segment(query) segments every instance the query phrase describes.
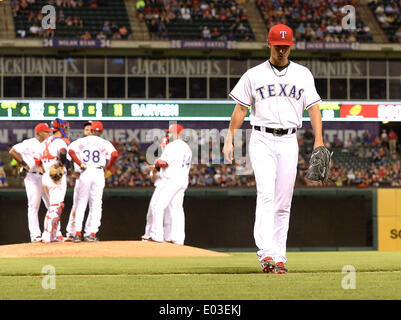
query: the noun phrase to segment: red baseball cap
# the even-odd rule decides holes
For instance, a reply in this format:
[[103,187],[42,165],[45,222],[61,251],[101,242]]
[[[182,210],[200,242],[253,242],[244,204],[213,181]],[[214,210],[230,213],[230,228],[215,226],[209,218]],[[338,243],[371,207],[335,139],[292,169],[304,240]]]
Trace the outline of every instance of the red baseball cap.
[[103,126],[102,122],[98,121],[93,121],[91,125],[91,130],[98,131],[103,131]]
[[161,147],[164,147],[169,143],[168,138],[169,137],[163,137],[160,144]]
[[184,130],[183,126],[182,126],[179,124],[173,124],[168,127],[170,128],[165,130],[165,131],[170,132],[175,132],[179,133],[183,131]]
[[294,45],[293,38],[293,32],[291,28],[283,24],[279,24],[274,26],[270,29],[268,36],[269,43],[272,45],[283,45],[292,46]]
[[43,123],[39,123],[39,124],[35,126],[35,133],[44,132],[53,132],[56,130],[51,128],[47,125],[49,124]]

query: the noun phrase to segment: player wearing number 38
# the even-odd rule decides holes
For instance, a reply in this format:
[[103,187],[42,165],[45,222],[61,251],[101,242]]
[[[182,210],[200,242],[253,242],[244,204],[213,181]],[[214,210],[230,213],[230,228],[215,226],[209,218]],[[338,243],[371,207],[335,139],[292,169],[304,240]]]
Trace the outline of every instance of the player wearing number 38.
[[103,131],[103,124],[97,120],[91,123],[91,135],[78,139],[71,143],[68,149],[68,153],[76,164],[81,168],[82,172],[80,175],[80,193],[77,197],[77,202],[76,206],[75,217],[70,217],[70,221],[73,220],[76,233],[81,233],[83,221],[88,201],[91,213],[88,217],[89,221],[87,221],[84,232],[84,240],[91,242],[100,240],[96,236],[101,223],[102,211],[102,199],[105,183],[104,170],[109,170],[117,159],[118,153],[112,144],[108,141],[100,137]]

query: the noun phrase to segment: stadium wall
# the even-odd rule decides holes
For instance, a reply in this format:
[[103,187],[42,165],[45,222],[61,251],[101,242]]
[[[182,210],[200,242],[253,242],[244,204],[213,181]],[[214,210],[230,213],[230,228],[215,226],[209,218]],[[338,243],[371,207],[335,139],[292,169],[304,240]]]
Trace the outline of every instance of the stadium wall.
[[[376,189],[341,189],[335,188],[323,189],[317,188],[309,189],[297,188],[294,194],[287,246],[291,250],[307,250],[376,249],[377,243]],[[254,214],[256,202],[256,189],[242,189],[192,188],[187,191],[184,203],[186,218],[186,245],[204,248],[239,249],[255,249],[253,234]],[[102,224],[98,235],[101,240],[139,240],[144,231],[148,206],[153,188],[134,189],[106,189],[104,195]],[[27,203],[24,189],[6,189],[0,191],[0,244],[24,243],[29,241],[26,209]],[[66,206],[61,219],[63,233],[67,224],[72,202],[72,190],[68,190],[65,202]],[[44,219],[45,209],[42,204],[40,211],[40,222]],[[385,197],[392,197],[387,192]]]

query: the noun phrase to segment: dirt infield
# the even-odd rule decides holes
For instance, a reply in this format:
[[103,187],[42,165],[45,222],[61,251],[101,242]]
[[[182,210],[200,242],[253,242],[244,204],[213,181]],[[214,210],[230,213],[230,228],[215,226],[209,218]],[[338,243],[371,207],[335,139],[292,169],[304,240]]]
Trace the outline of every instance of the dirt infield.
[[4,245],[0,246],[0,258],[40,257],[208,257],[229,256],[228,254],[187,246],[178,245],[167,243],[146,242],[138,241],[106,241],[104,242],[87,243],[89,242],[75,243],[68,242],[47,244],[41,243],[31,243],[8,245]]

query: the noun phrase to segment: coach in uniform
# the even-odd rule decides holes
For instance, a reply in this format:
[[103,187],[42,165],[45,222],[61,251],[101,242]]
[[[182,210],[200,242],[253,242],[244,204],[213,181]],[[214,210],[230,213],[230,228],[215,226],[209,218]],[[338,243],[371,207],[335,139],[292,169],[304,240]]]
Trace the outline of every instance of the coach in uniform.
[[28,203],[28,223],[31,242],[40,242],[42,239],[42,234],[39,223],[38,216],[41,200],[42,199],[47,209],[49,206],[49,200],[42,186],[42,175],[35,163],[35,158],[38,158],[41,144],[45,140],[50,136],[53,131],[46,123],[39,123],[34,129],[36,136],[35,138],[27,139],[13,146],[9,153],[20,165],[20,172],[21,176],[24,176],[24,183],[26,191]]
[[257,254],[263,272],[284,273],[288,272],[285,266],[286,260],[286,245],[290,216],[291,204],[297,171],[298,153],[298,146],[296,132],[302,125],[302,117],[304,108],[308,111],[315,136],[314,148],[323,146],[321,113],[318,104],[321,100],[316,90],[312,73],[305,67],[289,60],[290,48],[293,44],[293,30],[286,25],[281,24],[271,27],[268,37],[268,45],[270,49],[270,56],[269,60],[250,69],[242,76],[229,95],[237,103],[234,109],[225,143],[223,150],[225,158],[232,161],[233,157],[233,142],[234,130],[241,128],[249,107],[251,109],[250,120],[253,130],[250,138],[249,153],[256,180],[257,196],[254,230],[254,237],[258,250]]

